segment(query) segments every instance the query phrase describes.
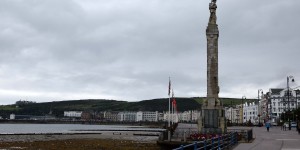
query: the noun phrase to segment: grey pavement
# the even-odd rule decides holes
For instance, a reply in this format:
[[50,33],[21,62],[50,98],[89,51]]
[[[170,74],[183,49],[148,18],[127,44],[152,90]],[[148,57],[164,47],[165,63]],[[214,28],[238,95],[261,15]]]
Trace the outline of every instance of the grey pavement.
[[272,126],[274,127],[271,127],[269,132],[266,131],[268,130],[264,127],[253,127],[253,137],[255,138],[253,142],[251,143],[240,143],[233,149],[236,150],[300,150],[300,133],[299,135],[295,128],[292,128],[292,130],[288,130],[288,129],[285,131],[281,130],[281,127]]

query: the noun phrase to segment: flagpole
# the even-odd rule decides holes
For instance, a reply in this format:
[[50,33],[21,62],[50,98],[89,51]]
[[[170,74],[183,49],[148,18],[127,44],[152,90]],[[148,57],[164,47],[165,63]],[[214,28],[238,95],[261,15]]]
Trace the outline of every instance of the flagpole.
[[171,105],[171,127],[173,124],[173,97],[172,95],[172,100],[170,100],[171,102],[170,101]]
[[169,76],[169,89],[168,93],[169,99],[169,105],[168,118],[168,141],[171,141],[171,137],[170,128],[170,95],[171,81]]
[[171,127],[173,124],[173,103],[171,99]]

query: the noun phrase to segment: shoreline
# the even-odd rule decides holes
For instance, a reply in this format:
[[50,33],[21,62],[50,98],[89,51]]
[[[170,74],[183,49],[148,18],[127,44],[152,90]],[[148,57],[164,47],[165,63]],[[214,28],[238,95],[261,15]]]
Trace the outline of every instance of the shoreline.
[[167,124],[167,122],[128,122],[110,121],[92,121],[76,120],[72,121],[74,120],[8,120],[0,119],[0,124],[74,124],[93,125],[118,125],[127,126],[125,125],[132,126],[146,126],[149,128],[165,128]]

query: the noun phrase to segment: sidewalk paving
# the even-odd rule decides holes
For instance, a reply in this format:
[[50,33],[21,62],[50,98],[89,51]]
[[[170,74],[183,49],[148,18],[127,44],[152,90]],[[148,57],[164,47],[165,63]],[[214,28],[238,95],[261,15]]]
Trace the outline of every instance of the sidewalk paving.
[[271,127],[269,132],[266,131],[268,130],[264,127],[253,127],[253,137],[256,139],[251,143],[240,143],[233,149],[236,150],[300,150],[300,133],[299,135],[295,128],[292,128],[292,130],[288,130],[288,129],[285,131],[281,130],[281,127],[274,126],[272,127]]

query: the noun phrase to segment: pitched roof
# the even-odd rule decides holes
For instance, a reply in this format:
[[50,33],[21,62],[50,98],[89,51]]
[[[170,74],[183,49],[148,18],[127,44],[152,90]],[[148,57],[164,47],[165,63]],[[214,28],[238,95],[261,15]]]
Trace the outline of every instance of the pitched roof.
[[274,95],[279,95],[282,90],[285,90],[282,88],[272,88],[274,89],[270,89],[270,90],[273,96]]

